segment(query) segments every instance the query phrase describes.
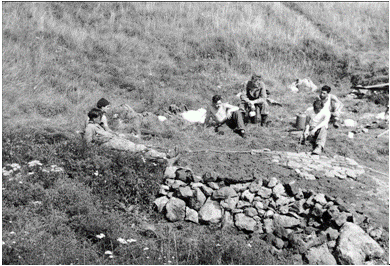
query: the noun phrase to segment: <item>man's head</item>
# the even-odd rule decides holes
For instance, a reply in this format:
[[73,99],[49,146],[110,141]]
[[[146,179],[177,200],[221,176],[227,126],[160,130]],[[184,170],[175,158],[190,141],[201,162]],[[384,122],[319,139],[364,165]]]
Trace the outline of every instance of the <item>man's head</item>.
[[104,98],[101,98],[97,103],[97,108],[101,109],[101,110],[105,111],[109,108],[110,104],[110,102]]
[[222,101],[221,102],[222,98],[221,95],[214,95],[212,98],[212,102],[214,106],[219,107],[221,105]]
[[89,111],[88,116],[90,121],[92,121],[96,123],[99,123],[101,120],[101,118],[103,114],[102,110],[101,110],[97,108],[93,108],[93,109]]
[[320,98],[322,99],[326,99],[331,90],[331,87],[326,85],[322,87],[320,93]]
[[323,102],[320,100],[318,99],[314,101],[313,104],[313,108],[315,113],[319,113],[324,106]]

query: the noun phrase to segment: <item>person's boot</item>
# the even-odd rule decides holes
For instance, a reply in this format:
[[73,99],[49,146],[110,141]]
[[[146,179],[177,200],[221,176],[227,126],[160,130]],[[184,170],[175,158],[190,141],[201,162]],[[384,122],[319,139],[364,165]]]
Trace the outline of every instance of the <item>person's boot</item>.
[[313,150],[312,154],[315,155],[320,155],[322,151],[322,147],[319,145],[318,144],[314,150]]
[[340,124],[338,120],[335,120],[333,124],[334,128],[336,128],[336,129],[340,127]]
[[268,115],[264,114],[262,114],[261,117],[261,126],[267,126]]

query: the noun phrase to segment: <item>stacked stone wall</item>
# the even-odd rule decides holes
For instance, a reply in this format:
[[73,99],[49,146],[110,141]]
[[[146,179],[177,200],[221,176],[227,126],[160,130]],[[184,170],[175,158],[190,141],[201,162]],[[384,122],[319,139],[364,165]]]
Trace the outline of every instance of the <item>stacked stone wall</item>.
[[[164,174],[164,182],[160,187],[159,194],[154,203],[158,211],[164,214],[168,220],[172,222],[184,220],[199,224],[220,224],[223,229],[235,228],[244,232],[264,234],[273,245],[273,249],[277,252],[285,248],[291,248],[298,251],[311,264],[334,264],[338,263],[359,264],[384,255],[384,251],[373,238],[381,238],[377,228],[371,232],[365,232],[358,226],[369,221],[368,217],[350,208],[339,198],[334,198],[324,194],[302,189],[294,181],[284,184],[274,177],[267,179],[256,176],[247,177],[238,179],[221,176],[217,173],[206,173],[201,176],[194,175],[191,169],[176,167],[168,167]],[[353,240],[351,229],[355,233],[357,240]],[[377,232],[371,237],[368,233]],[[354,250],[351,255],[350,248]]]

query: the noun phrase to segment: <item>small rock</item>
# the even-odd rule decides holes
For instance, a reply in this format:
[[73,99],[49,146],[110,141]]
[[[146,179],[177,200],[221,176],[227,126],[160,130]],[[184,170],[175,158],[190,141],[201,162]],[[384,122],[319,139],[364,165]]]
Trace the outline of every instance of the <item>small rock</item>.
[[285,191],[284,187],[282,183],[278,183],[277,185],[273,187],[272,192],[273,190],[273,195],[277,198],[279,198],[283,193],[284,195]]
[[286,205],[282,206],[279,208],[280,213],[283,214],[288,214],[289,212],[289,207]]
[[238,184],[233,184],[229,186],[234,189],[237,192],[242,192],[246,190],[249,186],[252,183],[236,183]]
[[178,167],[174,166],[171,166],[167,167],[164,173],[164,178],[175,179],[176,175],[175,172],[176,174],[177,169],[179,169]]
[[250,208],[245,208],[244,210],[244,214],[250,217],[254,217],[254,216],[258,215],[258,213],[256,209],[252,207],[248,207]]
[[194,193],[189,186],[184,186],[186,187],[179,187],[178,192],[178,197],[183,199],[187,199],[193,197],[194,195]]
[[261,197],[266,199],[270,197],[272,194],[272,189],[267,188],[263,187],[257,192],[257,195],[261,196]]
[[216,190],[220,189],[219,185],[215,182],[207,182],[207,185],[214,190]]
[[234,223],[233,216],[229,211],[225,211],[224,214],[222,221],[222,228],[225,229],[229,229],[234,228]]
[[274,246],[278,249],[282,249],[284,245],[284,241],[281,239],[277,237],[275,237],[272,242]]
[[256,222],[253,218],[249,217],[242,213],[239,213],[234,215],[234,219],[236,227],[240,230],[243,230],[251,232],[255,231],[256,227]]
[[300,224],[300,220],[293,217],[288,216],[284,215],[275,214],[273,217],[274,217],[274,222],[275,226],[280,226],[286,228],[291,228],[296,226]]
[[217,181],[217,177],[218,177],[216,173],[207,172],[203,175],[202,180],[203,178],[204,182],[213,182]]
[[175,179],[171,179],[169,178],[165,180],[165,184],[170,187],[173,187],[171,186],[175,183]]
[[264,219],[263,222],[264,231],[269,234],[274,232],[274,227],[273,220],[268,218],[266,219]]
[[208,197],[212,195],[214,191],[213,189],[205,185],[201,187],[201,189],[205,196]]
[[248,190],[246,190],[242,193],[241,198],[243,199],[251,203],[252,203],[254,198],[255,194],[252,193]]
[[339,227],[343,226],[347,221],[347,216],[345,212],[343,212],[341,213],[334,218],[334,220],[335,224]]
[[266,219],[267,218],[270,218],[274,216],[275,212],[272,210],[267,210],[264,215]]
[[370,231],[369,234],[373,239],[378,240],[380,239],[383,233],[383,229],[380,227],[378,228],[377,228],[373,230]]
[[336,260],[330,252],[327,245],[325,244],[324,244],[319,247],[313,247],[308,250],[306,257],[308,261],[309,265],[335,265],[337,264]]
[[322,193],[317,193],[319,194],[315,195],[313,200],[318,203],[322,205],[324,205],[328,202],[327,201],[324,194]]
[[237,197],[238,195],[236,191],[232,188],[230,186],[226,186],[226,187],[221,188],[213,192],[213,198],[216,199],[226,199],[232,197]]
[[232,210],[238,207],[237,206],[237,205],[239,201],[239,197],[237,196],[235,197],[230,197],[221,201],[220,203],[223,208],[228,210]]
[[252,206],[249,202],[240,200],[239,201],[237,204],[237,208],[239,208],[239,209]]
[[185,219],[186,221],[190,221],[195,223],[198,224],[199,222],[198,216],[198,212],[197,211],[190,208],[186,207],[186,212]]
[[312,211],[313,215],[317,217],[321,217],[323,214],[325,210],[324,210],[322,205],[318,203],[316,203],[313,208]]
[[334,229],[330,227],[325,231],[325,233],[330,240],[336,240],[338,238],[339,234],[338,230]]
[[249,190],[251,193],[255,193],[259,191],[263,184],[263,180],[261,179],[256,179],[255,181],[251,182],[249,186]]
[[172,196],[165,206],[165,207],[167,211],[166,216],[168,220],[172,222],[185,220],[184,219],[185,217],[186,206],[185,202],[183,200],[173,197]]
[[264,208],[264,207],[263,203],[259,201],[255,201],[253,204],[254,207],[258,210],[263,210]]
[[183,187],[187,185],[186,183],[180,180],[174,180],[176,181],[172,184],[172,188],[175,190],[179,188],[179,187]]
[[160,214],[163,210],[166,204],[168,203],[169,199],[165,196],[161,197],[160,197],[155,200],[154,203],[157,208],[157,209]]
[[199,217],[199,221],[201,221],[205,223],[210,223],[215,224],[221,222],[222,218],[222,209],[219,203],[210,199],[208,199],[198,212]]
[[268,188],[272,188],[276,186],[278,183],[278,179],[275,177],[271,177],[267,185]]
[[299,187],[294,179],[293,181],[289,182],[286,186],[287,192],[292,196],[293,196],[297,195],[299,191]]

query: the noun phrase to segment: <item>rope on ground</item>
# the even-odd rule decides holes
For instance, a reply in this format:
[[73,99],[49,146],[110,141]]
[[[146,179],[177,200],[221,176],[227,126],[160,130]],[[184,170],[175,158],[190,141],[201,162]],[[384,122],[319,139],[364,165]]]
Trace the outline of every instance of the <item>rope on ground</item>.
[[365,166],[363,167],[373,172],[381,174],[385,176],[389,176],[389,174],[383,173],[369,167]]
[[186,150],[187,152],[192,153],[207,152],[224,153],[248,153],[252,154],[267,153],[271,153],[271,150],[267,149],[259,149],[245,150],[239,151],[241,150],[232,150],[228,151],[224,150],[216,150],[208,149],[204,149],[202,150]]

